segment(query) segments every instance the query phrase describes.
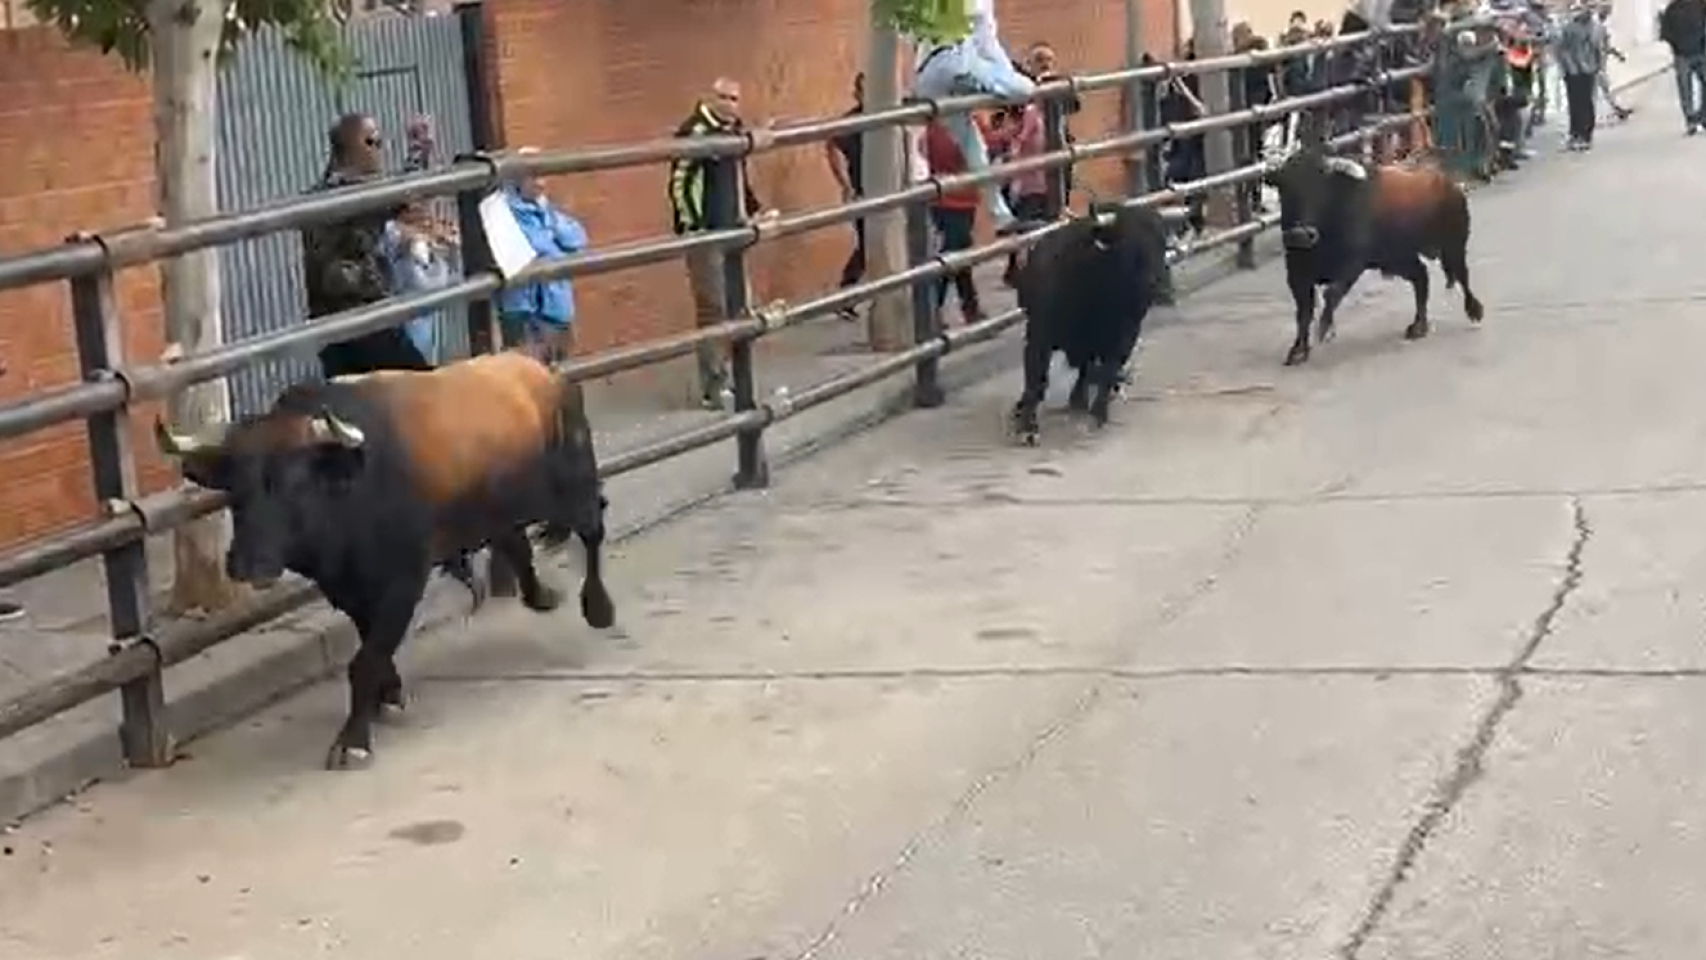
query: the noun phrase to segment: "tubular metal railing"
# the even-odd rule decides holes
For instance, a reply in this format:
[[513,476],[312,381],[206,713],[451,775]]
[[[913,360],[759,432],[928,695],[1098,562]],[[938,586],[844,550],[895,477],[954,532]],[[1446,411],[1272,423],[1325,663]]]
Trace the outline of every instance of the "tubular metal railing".
[[[1001,104],[991,95],[961,96],[858,115],[789,125],[773,131],[523,155],[475,154],[442,168],[181,225],[75,235],[59,248],[0,259],[0,291],[51,282],[68,282],[83,381],[0,405],[0,441],[70,421],[86,421],[95,493],[107,516],[0,555],[0,589],[94,556],[104,557],[113,642],[108,656],[0,704],[0,740],[117,688],[122,698],[121,737],[127,761],[136,766],[164,765],[171,751],[161,671],[316,599],[313,587],[290,582],[203,620],[158,622],[151,608],[145,539],[221,509],[222,497],[202,490],[140,495],[123,415],[128,408],[237,371],[256,362],[395,325],[429,310],[466,302],[475,350],[492,349],[490,298],[506,285],[616,271],[709,249],[719,251],[730,279],[743,278],[745,252],[753,245],[898,209],[906,212],[909,262],[905,270],[793,304],[767,307],[745,303],[745,281],[725,283],[724,323],[575,360],[561,367],[575,381],[609,375],[692,354],[703,342],[729,345],[734,412],[701,427],[604,459],[603,475],[617,476],[732,437],[737,440],[737,487],[754,489],[769,482],[762,438],[767,427],[874,382],[913,370],[915,405],[928,408],[944,402],[937,363],[955,349],[995,338],[1022,320],[1017,309],[950,331],[941,326],[932,282],[959,270],[1021,250],[1058,225],[960,252],[931,254],[925,209],[944,191],[1048,171],[1058,210],[1066,205],[1059,172],[1075,162],[1111,157],[1131,158],[1163,143],[1384,96],[1396,85],[1421,76],[1427,67],[1375,68],[1356,82],[1189,122],[1126,131],[1093,143],[1069,145],[1062,139],[1061,104],[1067,98],[1116,88],[1138,96],[1145,86],[1184,76],[1261,66],[1391,42],[1417,28],[1400,27],[1267,51],[1081,76],[1042,84],[1033,98],[1047,108],[1047,153],[973,173],[932,178],[891,193],[748,225],[732,207],[708,212],[714,228],[698,234],[637,242],[534,264],[507,281],[488,260],[476,210],[480,196],[524,176],[586,173],[690,157],[713,158],[712,177],[732,178],[744,156]],[[113,276],[122,268],[430,197],[457,195],[468,261],[463,281],[439,290],[396,298],[164,363],[130,364],[123,355]],[[753,342],[769,333],[833,315],[845,307],[910,287],[915,345],[852,372],[764,403],[755,395]],[[1154,206],[1257,180],[1267,168],[1260,161],[1145,194],[1130,182],[1123,203]],[[1275,219],[1253,218],[1240,202],[1240,223],[1179,250],[1180,259],[1236,242],[1250,266],[1250,242]],[[1417,119],[1408,112],[1383,115],[1331,142],[1341,149]]]

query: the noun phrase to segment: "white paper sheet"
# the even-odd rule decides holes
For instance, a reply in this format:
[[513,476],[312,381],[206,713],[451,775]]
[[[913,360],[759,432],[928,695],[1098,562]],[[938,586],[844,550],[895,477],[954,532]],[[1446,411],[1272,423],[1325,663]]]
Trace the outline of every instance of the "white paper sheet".
[[531,264],[538,256],[515,219],[506,198],[501,191],[494,191],[479,201],[478,210],[492,260],[505,279],[512,277]]

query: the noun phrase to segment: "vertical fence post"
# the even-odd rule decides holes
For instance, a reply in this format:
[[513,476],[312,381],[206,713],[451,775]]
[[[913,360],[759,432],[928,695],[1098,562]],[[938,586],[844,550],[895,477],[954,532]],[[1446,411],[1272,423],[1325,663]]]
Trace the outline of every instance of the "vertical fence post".
[[[745,222],[742,160],[734,156],[712,160],[707,174],[706,195],[713,201],[706,211],[710,230],[736,229]],[[755,410],[757,389],[754,356],[754,338],[744,338],[729,344],[729,388],[736,412]],[[737,434],[737,470],[733,482],[738,489],[755,489],[769,486],[769,469],[763,445],[763,426],[745,429]],[[749,307],[745,248],[731,247],[721,251],[723,320],[733,320],[745,315]]]
[[[910,289],[915,344],[923,345],[940,336],[942,327],[937,291],[946,278],[914,281]],[[924,265],[931,257],[931,239],[927,204],[918,201],[905,209],[905,230],[908,268],[915,268]],[[919,361],[915,369],[914,406],[920,408],[940,407],[945,401],[945,395],[940,383],[938,358],[930,357]]]
[[[123,341],[110,270],[75,278],[70,283],[74,332],[81,374],[87,382],[111,379],[123,364]],[[134,643],[152,644],[146,633],[152,617],[146,539],[139,539],[104,552],[103,563],[114,652]],[[133,768],[162,767],[171,762],[172,745],[157,651],[150,671],[120,688],[122,713],[120,736],[125,759]],[[128,505],[138,497],[135,463],[124,409],[91,416],[86,423],[95,498],[104,506]],[[89,242],[90,235],[75,235],[69,242]]]
[[[1253,122],[1231,131],[1236,166],[1244,166],[1260,161],[1260,142],[1257,125]],[[1260,188],[1259,182],[1240,182],[1234,189],[1234,213],[1235,225],[1240,227],[1251,222],[1254,215],[1253,197]],[[1228,72],[1228,109],[1233,112],[1241,111],[1247,108],[1247,83],[1245,70],[1258,69],[1250,66]],[[1246,237],[1238,241],[1235,258],[1238,268],[1251,269],[1255,268],[1254,237]]]
[[[1065,102],[1059,98],[1050,98],[1042,103],[1045,150],[1051,153],[1062,150],[1065,146]],[[1045,173],[1047,208],[1043,216],[1051,220],[1059,217],[1067,208],[1067,171],[1064,165],[1049,168]]]
[[[1148,147],[1134,148],[1126,164],[1125,192],[1128,198],[1135,198],[1150,192],[1148,169],[1152,148]],[[1149,82],[1134,80],[1127,83],[1123,89],[1126,100],[1124,114],[1124,127],[1127,132],[1137,133],[1145,129],[1144,116],[1144,104],[1149,95]]]
[[[477,154],[497,150],[499,145],[485,56],[486,35],[482,4],[476,1],[459,3],[456,10],[462,45],[462,65],[468,100],[468,109],[473,151]],[[493,270],[493,265],[478,211],[480,195],[472,191],[465,191],[457,196],[458,227],[465,276]],[[493,310],[490,300],[480,299],[468,303],[466,316],[471,354],[490,353],[498,346],[493,324]]]

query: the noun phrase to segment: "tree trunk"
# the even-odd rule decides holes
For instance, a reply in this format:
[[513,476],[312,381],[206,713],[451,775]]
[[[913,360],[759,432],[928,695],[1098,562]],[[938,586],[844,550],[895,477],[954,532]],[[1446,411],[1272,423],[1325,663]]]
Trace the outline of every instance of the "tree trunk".
[[[865,79],[867,110],[876,112],[898,105],[899,93],[897,55],[898,37],[882,20],[874,3],[871,10],[870,45]],[[863,140],[864,195],[879,196],[899,191],[903,182],[902,138],[898,127],[889,126],[868,131]],[[868,279],[878,279],[901,271],[905,260],[904,218],[899,210],[869,215],[866,226],[866,258]],[[901,351],[911,344],[913,331],[909,310],[910,299],[904,291],[879,296],[869,303],[868,334],[872,350],[883,352]]]
[[[224,5],[216,0],[149,0],[147,9],[150,37],[160,212],[169,226],[218,213],[215,171],[218,52],[224,25]],[[199,353],[222,343],[218,252],[204,249],[161,264],[167,350]],[[229,518],[221,514],[181,527],[174,535],[174,577],[170,605],[173,613],[210,612],[231,604],[237,592],[224,573],[223,557],[229,536]],[[224,378],[188,389],[168,401],[168,419],[175,431],[192,432],[229,417],[229,396]]]

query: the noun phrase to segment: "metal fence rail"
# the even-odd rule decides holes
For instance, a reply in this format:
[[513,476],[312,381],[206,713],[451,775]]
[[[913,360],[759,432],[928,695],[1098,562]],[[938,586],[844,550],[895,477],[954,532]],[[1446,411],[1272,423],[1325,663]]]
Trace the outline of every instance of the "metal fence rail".
[[[561,175],[656,163],[680,157],[715,158],[710,175],[731,178],[744,156],[1001,104],[983,94],[908,104],[875,113],[799,123],[766,134],[682,139],[529,155],[471,155],[448,167],[169,228],[153,226],[71,238],[60,248],[0,260],[0,290],[67,281],[84,381],[0,405],[0,439],[18,437],[69,420],[87,421],[95,492],[109,516],[0,555],[0,589],[100,554],[104,558],[114,640],[108,656],[0,705],[0,740],[117,688],[122,695],[121,737],[129,764],[154,767],[168,762],[170,748],[161,678],[162,670],[316,599],[312,586],[288,583],[204,620],[157,623],[150,608],[144,539],[221,509],[222,497],[204,490],[139,496],[123,417],[128,408],[282,355],[398,324],[429,309],[468,305],[470,341],[478,351],[492,349],[489,299],[507,283],[486,258],[470,256],[464,280],[445,289],[392,299],[161,364],[126,364],[113,291],[114,273],[131,266],[428,197],[457,196],[466,248],[476,255],[485,249],[474,207],[485,193],[525,175]],[[1033,98],[1050,110],[1048,153],[978,172],[930,179],[889,194],[746,225],[735,208],[708,211],[715,228],[696,235],[648,240],[535,264],[508,281],[516,284],[614,271],[676,258],[695,250],[718,249],[732,279],[744,274],[744,252],[755,244],[849,222],[883,211],[905,209],[910,263],[906,270],[793,304],[751,305],[744,301],[745,282],[726,283],[723,323],[574,360],[560,368],[578,382],[689,355],[703,342],[729,344],[735,411],[704,426],[605,459],[601,471],[607,479],[734,436],[737,441],[737,487],[761,487],[769,481],[762,436],[767,427],[879,380],[913,370],[917,407],[940,405],[939,359],[959,347],[993,339],[1023,319],[1017,309],[950,331],[941,327],[932,281],[1023,248],[1059,225],[956,253],[930,254],[925,206],[944,192],[1099,158],[1132,156],[1166,142],[1370,98],[1423,74],[1427,67],[1378,68],[1358,82],[1185,123],[1126,131],[1092,143],[1068,145],[1060,137],[1059,104],[1070,96],[1161,82],[1170,78],[1266,65],[1391,42],[1417,28],[1403,27],[1254,53],[1075,77],[1042,85]],[[833,315],[844,307],[910,287],[915,343],[911,348],[782,398],[762,402],[755,396],[753,342],[769,333]],[[1258,179],[1266,170],[1261,161],[1123,200],[1126,204],[1155,206]],[[1240,224],[1193,243],[1181,257],[1235,243],[1244,248],[1276,218],[1251,218],[1240,203]],[[1413,114],[1395,111],[1332,141],[1341,149],[1416,120]],[[1060,177],[1050,181],[1062,203]]]

